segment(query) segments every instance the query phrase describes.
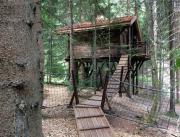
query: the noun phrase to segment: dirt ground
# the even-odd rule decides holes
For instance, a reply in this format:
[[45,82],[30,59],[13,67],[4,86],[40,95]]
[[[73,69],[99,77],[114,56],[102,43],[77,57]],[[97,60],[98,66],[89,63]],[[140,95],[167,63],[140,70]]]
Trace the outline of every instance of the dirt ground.
[[[78,137],[78,134],[76,128],[76,124],[74,116],[74,113],[72,108],[67,108],[67,105],[70,99],[70,96],[67,88],[63,86],[45,86],[44,100],[42,112],[43,112],[43,122],[42,120],[43,128],[43,132],[45,137]],[[143,126],[143,125],[128,119],[117,117],[113,115],[109,114],[106,114],[107,118],[114,131],[115,137],[167,137],[171,136],[164,131],[157,128],[147,127]]]

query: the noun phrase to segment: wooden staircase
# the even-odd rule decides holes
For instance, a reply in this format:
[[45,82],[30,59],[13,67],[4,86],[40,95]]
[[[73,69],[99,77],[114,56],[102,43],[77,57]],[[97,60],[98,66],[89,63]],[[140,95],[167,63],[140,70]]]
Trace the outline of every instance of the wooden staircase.
[[119,81],[123,81],[124,82],[128,73],[128,55],[122,55],[120,59],[119,63],[116,68],[116,70],[112,76],[109,80],[108,84],[106,84],[107,88],[106,88],[105,92],[98,94],[95,95],[90,98],[83,101],[79,104],[74,107],[75,116],[77,125],[78,133],[80,137],[113,137],[113,131],[111,127],[102,110],[102,102],[104,93],[106,93],[106,96],[108,100],[110,99],[120,91],[122,87],[121,86],[121,82]]
[[113,74],[110,78],[107,86],[107,96],[110,100],[115,94],[122,92],[122,88],[121,83],[120,81],[125,82],[126,77],[128,73],[128,55],[122,55],[120,59],[119,63],[116,68],[115,72]]

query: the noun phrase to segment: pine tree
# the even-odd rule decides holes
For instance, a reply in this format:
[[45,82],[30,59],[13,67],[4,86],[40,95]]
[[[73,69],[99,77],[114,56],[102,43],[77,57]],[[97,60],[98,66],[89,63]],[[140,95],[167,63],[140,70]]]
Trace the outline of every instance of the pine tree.
[[42,94],[43,90],[42,83],[43,62],[41,42],[41,34],[40,11],[40,2],[36,0],[36,4],[33,0],[16,1],[2,0],[0,2],[0,17],[0,37],[1,35],[0,44],[0,104],[1,108],[0,113],[0,136],[5,137],[23,136],[30,137],[42,137],[42,118],[41,114]]

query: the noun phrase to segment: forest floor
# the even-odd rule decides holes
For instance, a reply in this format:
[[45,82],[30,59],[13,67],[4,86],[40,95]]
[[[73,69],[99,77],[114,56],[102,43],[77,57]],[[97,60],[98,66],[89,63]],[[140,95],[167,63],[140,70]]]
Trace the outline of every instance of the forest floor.
[[[67,108],[67,104],[69,103],[70,97],[67,87],[61,86],[45,86],[44,99],[43,105],[44,107],[42,110],[43,115],[43,119],[42,123],[43,127],[43,132],[45,137],[78,137],[77,131],[76,128],[76,123],[74,115],[74,112],[72,108]],[[172,136],[166,132],[155,127],[147,127],[137,122],[124,118],[117,117],[113,115],[109,114],[106,114],[107,118],[114,131],[116,137],[167,137]],[[87,94],[86,90],[83,94]]]

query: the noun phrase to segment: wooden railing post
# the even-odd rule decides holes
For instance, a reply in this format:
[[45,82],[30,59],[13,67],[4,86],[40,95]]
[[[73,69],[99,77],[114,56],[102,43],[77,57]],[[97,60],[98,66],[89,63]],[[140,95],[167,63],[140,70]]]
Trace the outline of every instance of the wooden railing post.
[[120,82],[119,91],[119,96],[122,97],[122,83],[124,70],[124,66],[121,67]]
[[105,88],[102,86],[104,86],[103,83],[102,74],[100,68],[99,69],[100,82],[101,88]]
[[74,91],[70,102],[69,105],[70,108],[73,104],[73,101],[75,97],[75,101],[76,105],[79,104],[79,100],[78,96],[77,85],[75,78],[74,72],[72,69],[71,76],[72,74],[72,79],[73,91]]

